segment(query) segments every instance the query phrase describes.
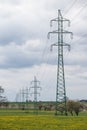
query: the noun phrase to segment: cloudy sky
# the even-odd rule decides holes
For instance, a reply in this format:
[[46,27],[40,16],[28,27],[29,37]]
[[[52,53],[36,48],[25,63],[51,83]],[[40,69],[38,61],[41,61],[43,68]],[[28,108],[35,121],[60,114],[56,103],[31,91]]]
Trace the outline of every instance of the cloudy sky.
[[[42,90],[40,91],[41,95],[40,98],[38,95],[38,100],[55,100],[56,94],[56,86],[57,64],[57,50],[55,47],[51,53],[50,50],[50,46],[53,42],[57,40],[55,36],[52,36],[49,41],[47,38],[47,33],[50,31],[55,30],[56,24],[51,29],[50,24],[50,20],[58,16],[58,9],[60,9],[63,16],[71,21],[71,26],[67,28],[67,24],[64,25],[66,31],[72,31],[74,35],[71,41],[70,37],[65,35],[64,38],[65,42],[71,44],[71,50],[69,53],[66,47],[64,50],[64,55],[65,71],[67,96],[71,99],[87,99],[87,41],[87,1],[85,0],[48,0],[0,0],[0,84],[5,90],[4,94],[10,101],[14,101],[16,97],[16,94],[20,92],[20,89],[28,87],[32,87],[30,83],[34,78],[35,75],[41,83]],[[32,91],[33,93],[33,88]],[[29,97],[32,98],[34,97]]]

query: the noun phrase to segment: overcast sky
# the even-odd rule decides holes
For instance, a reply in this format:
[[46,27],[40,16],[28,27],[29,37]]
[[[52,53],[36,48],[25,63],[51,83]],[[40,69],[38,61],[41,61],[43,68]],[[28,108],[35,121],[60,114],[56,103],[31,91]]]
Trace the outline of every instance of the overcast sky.
[[[53,42],[57,40],[55,36],[52,36],[50,40],[47,39],[47,33],[50,31],[55,30],[56,24],[50,29],[50,20],[56,18],[58,15],[58,9],[60,9],[63,17],[68,19],[71,21],[71,25],[69,28],[65,23],[65,30],[73,32],[73,40],[70,39],[70,37],[65,35],[64,38],[65,42],[71,44],[71,50],[69,53],[66,47],[64,50],[64,54],[65,72],[67,96],[71,99],[87,99],[87,1],[85,0],[48,0],[0,0],[0,84],[5,90],[4,94],[10,101],[15,100],[16,94],[20,92],[20,89],[28,87],[30,88],[30,83],[34,78],[35,75],[41,83],[42,90],[40,91],[41,95],[40,98],[38,95],[38,100],[56,100],[56,92],[57,58],[57,50],[55,47],[51,53],[50,50],[50,46]],[[33,96],[29,98],[33,100]],[[33,92],[33,89],[30,91]]]

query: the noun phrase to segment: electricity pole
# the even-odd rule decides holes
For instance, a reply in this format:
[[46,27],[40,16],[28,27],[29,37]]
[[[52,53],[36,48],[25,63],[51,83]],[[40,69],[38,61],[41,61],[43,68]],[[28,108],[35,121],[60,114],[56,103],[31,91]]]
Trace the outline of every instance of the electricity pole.
[[38,88],[42,89],[41,88],[41,87],[37,85],[39,84],[40,86],[40,81],[37,80],[35,76],[34,79],[35,80],[30,83],[34,85],[31,87],[29,87],[34,89],[34,92],[30,94],[34,94],[34,112],[36,115],[38,111],[37,111],[38,109],[37,106],[38,108],[37,103],[37,95],[39,94],[40,96],[40,93],[38,93]]
[[63,38],[64,40],[63,36],[64,38],[64,34],[71,34],[72,37],[72,32],[66,31],[63,29],[64,22],[68,22],[68,26],[70,26],[70,21],[67,19],[63,18],[60,10],[58,10],[58,17],[56,18],[51,20],[50,22],[50,26],[52,26],[53,22],[57,22],[57,30],[55,30],[51,32],[48,33],[48,39],[51,33],[52,34],[57,34],[57,42],[51,45],[51,50],[53,46],[57,46],[58,48],[57,47],[58,51],[58,58],[57,73],[57,79],[56,94],[56,105],[55,110],[56,108],[55,113],[55,115],[59,115],[58,114],[61,109],[65,109],[64,110],[65,115],[67,115],[67,111],[66,100],[66,96],[65,81],[64,68],[63,53],[63,48],[64,46],[68,46],[69,51],[70,49],[70,45],[66,43],[64,43]]
[[29,99],[29,88],[27,86],[25,90],[26,100],[26,109],[28,109]]
[[[24,108],[25,110],[25,108],[28,109],[28,105],[29,95],[29,90],[27,86],[25,90],[23,87],[22,92],[22,100]],[[25,104],[25,103],[26,103],[27,104]],[[26,108],[25,106],[26,105]]]
[[25,97],[24,92],[24,88],[22,88],[20,92],[22,101],[21,104],[22,104],[22,108],[24,111],[25,107],[25,103],[24,99]]

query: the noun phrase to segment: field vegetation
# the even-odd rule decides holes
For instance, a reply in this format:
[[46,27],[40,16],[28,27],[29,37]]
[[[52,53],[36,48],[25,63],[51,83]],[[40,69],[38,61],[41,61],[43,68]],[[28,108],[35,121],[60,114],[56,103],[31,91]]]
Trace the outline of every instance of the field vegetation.
[[43,111],[36,113],[38,114],[33,113],[33,111],[23,110],[10,110],[6,109],[8,110],[0,110],[0,130],[87,130],[87,113],[85,112],[81,112],[79,116],[74,115],[74,116],[69,115],[67,116],[61,116],[57,115],[57,116],[54,115],[54,111]]
[[[54,106],[55,106],[55,102],[40,102],[38,105],[38,109],[37,111],[33,109],[33,102],[28,103],[30,104],[22,103],[13,103],[5,104],[5,107],[2,105],[0,109],[0,130],[87,130],[87,111],[84,111],[87,107],[86,108],[87,104],[85,104],[85,107],[80,107],[83,108],[83,111],[80,111],[78,117],[75,112],[76,111],[73,111],[73,115],[72,117],[70,111],[68,111],[68,116],[60,115],[55,115],[55,111]],[[76,103],[77,104],[76,102],[71,102],[71,100],[69,104],[71,109],[69,110],[73,110],[72,105],[73,107],[72,103]],[[77,111],[77,109],[79,105],[74,105],[76,106],[75,108]]]
[[68,116],[70,117],[61,116],[57,117],[59,116],[55,116],[49,115],[50,116],[42,115],[37,115],[39,116],[32,115],[28,116],[30,115],[26,116],[0,116],[0,130],[87,130],[87,117],[85,116],[76,117],[72,116],[74,117]]

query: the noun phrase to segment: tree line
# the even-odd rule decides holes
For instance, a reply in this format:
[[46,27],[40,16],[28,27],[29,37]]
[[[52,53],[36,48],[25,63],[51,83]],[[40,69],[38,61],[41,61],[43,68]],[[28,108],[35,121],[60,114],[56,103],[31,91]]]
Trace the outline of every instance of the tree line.
[[[67,100],[66,107],[67,105],[67,112],[71,114],[73,117],[74,113],[78,116],[81,111],[87,111],[87,103],[84,101],[87,101],[87,100],[73,101],[75,100]],[[30,102],[25,102],[24,104],[22,103],[16,103],[12,104],[9,102],[8,102],[6,97],[4,95],[3,97],[4,91],[4,90],[0,85],[0,108],[9,108],[9,107],[13,109],[14,108],[18,109],[22,109],[23,111],[25,108],[26,110],[26,104],[28,104],[29,108],[27,108],[28,109],[30,109],[30,106],[32,107],[33,105],[33,102],[32,103]],[[45,102],[47,103],[42,102],[38,102],[37,106],[38,110],[51,111],[53,110],[54,112],[55,108],[55,101],[54,103],[50,102],[52,103]],[[61,114],[62,116],[64,113],[64,108],[65,110],[64,105],[63,102],[60,107],[59,106],[60,110],[58,110]],[[30,104],[31,104],[32,104],[31,106]],[[83,103],[84,102],[86,103]]]

